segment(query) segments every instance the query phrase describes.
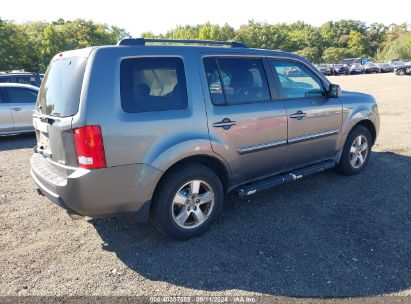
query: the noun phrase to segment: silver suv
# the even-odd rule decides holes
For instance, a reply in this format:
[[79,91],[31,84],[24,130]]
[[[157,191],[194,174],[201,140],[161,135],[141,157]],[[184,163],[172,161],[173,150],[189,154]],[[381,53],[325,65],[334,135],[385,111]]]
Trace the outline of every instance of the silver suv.
[[88,216],[99,217],[127,213],[135,214],[140,221],[151,219],[164,234],[177,239],[187,239],[201,234],[209,228],[221,212],[225,194],[232,193],[242,197],[334,167],[343,174],[352,175],[359,173],[365,166],[378,133],[379,119],[376,102],[371,95],[341,91],[339,86],[332,84],[312,65],[303,58],[287,52],[253,49],[237,42],[213,42],[209,41],[126,39],[113,46],[94,47],[57,54],[52,60],[42,83],[33,119],[38,142],[31,160],[31,174],[37,186],[38,192],[67,210],[72,217]]

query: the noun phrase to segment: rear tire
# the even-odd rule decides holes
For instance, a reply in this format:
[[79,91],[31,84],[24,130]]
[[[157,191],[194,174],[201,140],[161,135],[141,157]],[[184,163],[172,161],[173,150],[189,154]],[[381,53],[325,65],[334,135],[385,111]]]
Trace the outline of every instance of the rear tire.
[[209,168],[203,165],[195,163],[181,164],[170,171],[160,183],[153,198],[152,219],[155,226],[159,231],[168,237],[178,240],[186,240],[200,235],[206,232],[216,220],[221,212],[223,204],[224,193],[222,184],[219,178],[215,172]]
[[341,157],[339,163],[336,168],[339,173],[349,176],[355,175],[360,173],[366,165],[369,159],[371,148],[372,142],[370,133],[368,129],[362,125],[358,125],[352,129],[347,138],[345,143]]

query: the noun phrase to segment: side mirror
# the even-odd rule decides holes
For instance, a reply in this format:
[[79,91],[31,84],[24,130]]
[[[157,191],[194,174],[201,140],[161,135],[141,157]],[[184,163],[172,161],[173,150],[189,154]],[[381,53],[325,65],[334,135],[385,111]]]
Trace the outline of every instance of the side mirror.
[[341,87],[338,85],[334,84],[330,84],[329,86],[328,93],[328,97],[335,98],[337,98],[341,96]]

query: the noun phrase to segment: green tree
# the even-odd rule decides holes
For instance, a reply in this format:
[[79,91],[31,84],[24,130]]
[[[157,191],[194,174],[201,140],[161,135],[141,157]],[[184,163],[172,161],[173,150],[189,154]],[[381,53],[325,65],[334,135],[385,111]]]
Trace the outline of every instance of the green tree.
[[[151,38],[155,37],[177,39],[199,39],[228,41],[233,40],[241,41],[255,48],[275,49],[296,53],[314,62],[337,62],[346,57],[356,57],[365,56],[382,60],[387,60],[399,58],[406,59],[411,58],[411,34],[407,29],[406,24],[394,24],[387,26],[380,23],[374,23],[368,26],[364,22],[357,20],[342,20],[337,22],[329,21],[318,28],[300,21],[290,24],[281,23],[277,24],[272,24],[250,21],[236,29],[227,24],[221,25],[209,23],[194,25],[181,25],[164,33],[158,35],[151,32],[142,33],[142,37]],[[68,21],[59,19],[49,23],[43,22],[31,22],[20,24],[0,20],[0,70],[23,69],[35,71],[44,71],[49,63],[50,59],[57,53],[68,50],[82,48],[94,45],[102,45],[115,44],[121,39],[130,37],[129,33],[121,28],[93,22],[89,20],[79,19]]]
[[347,46],[351,53],[355,54],[357,56],[366,56],[366,37],[357,31],[351,30],[348,36],[348,41]]
[[321,62],[321,58],[319,55],[318,50],[317,48],[307,47],[305,48],[294,52],[294,53],[307,59],[312,62],[318,63]]
[[125,30],[117,27],[113,27],[103,24],[96,24],[91,21],[87,21],[82,19],[78,19],[73,21],[65,21],[60,18],[57,22],[51,23],[45,26],[43,32],[43,36],[41,44],[42,61],[41,66],[43,71],[44,70],[53,56],[58,53],[64,51],[98,45],[107,45],[116,44],[120,39],[131,37]]
[[273,49],[290,50],[290,46],[289,41],[287,41],[287,24],[280,24],[272,25],[265,23],[261,23],[250,21],[247,25],[243,25],[237,30],[235,40],[243,42],[247,44],[251,47]]
[[387,61],[396,59],[411,60],[411,33],[404,33],[393,41],[387,44],[383,50],[378,54],[377,58],[381,60]]
[[340,61],[344,58],[351,57],[353,57],[353,54],[347,49],[345,48],[331,47],[326,49],[325,48],[322,58],[324,62],[332,63],[336,63]]
[[377,54],[378,51],[382,46],[384,42],[385,38],[387,34],[388,27],[381,23],[373,23],[368,27],[366,41],[366,52],[368,56],[373,57]]
[[0,70],[8,70],[13,68],[14,62],[16,59],[16,55],[14,51],[15,47],[15,43],[12,38],[16,35],[16,30],[14,26],[9,22],[0,20],[0,59],[1,57],[0,64]]

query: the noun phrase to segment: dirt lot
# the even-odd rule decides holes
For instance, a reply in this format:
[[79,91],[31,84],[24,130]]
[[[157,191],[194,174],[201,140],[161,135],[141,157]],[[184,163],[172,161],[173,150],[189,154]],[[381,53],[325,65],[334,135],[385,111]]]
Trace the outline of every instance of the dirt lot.
[[253,196],[248,202],[229,197],[224,215],[206,235],[186,242],[167,241],[151,227],[137,224],[132,217],[71,221],[64,211],[36,194],[29,173],[29,160],[34,142],[33,136],[18,136],[0,139],[0,295],[239,295],[268,295],[278,297],[328,297],[398,295],[411,295],[411,118],[411,77],[400,77],[390,74],[331,77],[333,82],[341,84],[344,90],[354,90],[372,93],[378,99],[381,118],[381,132],[367,168],[361,175],[348,178],[330,171]]

